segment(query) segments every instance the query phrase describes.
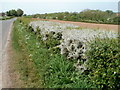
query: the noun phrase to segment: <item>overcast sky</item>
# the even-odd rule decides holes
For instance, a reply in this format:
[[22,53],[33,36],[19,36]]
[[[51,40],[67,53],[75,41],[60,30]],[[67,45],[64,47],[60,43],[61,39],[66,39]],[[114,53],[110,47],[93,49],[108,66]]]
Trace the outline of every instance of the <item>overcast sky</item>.
[[106,11],[104,10],[111,10],[115,12],[118,12],[118,1],[120,0],[89,0],[89,3],[88,0],[0,0],[0,13],[1,11],[6,12],[8,10],[12,9],[16,9],[20,8],[23,9],[26,14],[31,14],[42,13],[46,13],[61,12],[66,12],[64,11],[73,12],[79,12],[85,9],[92,9],[96,10],[97,9]]

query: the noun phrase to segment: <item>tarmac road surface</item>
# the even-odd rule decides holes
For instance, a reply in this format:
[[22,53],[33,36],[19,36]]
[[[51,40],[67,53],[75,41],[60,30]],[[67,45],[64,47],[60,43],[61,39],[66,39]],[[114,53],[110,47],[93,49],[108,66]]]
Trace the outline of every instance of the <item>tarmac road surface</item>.
[[0,90],[2,87],[2,65],[3,53],[7,44],[7,40],[9,36],[10,30],[11,32],[13,22],[17,19],[15,18],[7,20],[0,20]]

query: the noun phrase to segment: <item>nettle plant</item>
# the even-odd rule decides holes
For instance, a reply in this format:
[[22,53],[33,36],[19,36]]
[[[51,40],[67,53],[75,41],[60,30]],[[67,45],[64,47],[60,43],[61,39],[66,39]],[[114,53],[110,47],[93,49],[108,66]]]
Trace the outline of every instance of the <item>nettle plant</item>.
[[87,62],[88,68],[90,72],[89,75],[92,81],[96,84],[101,88],[101,87],[112,88],[120,88],[120,81],[119,83],[120,79],[120,49],[118,39],[112,39],[108,38],[102,39],[97,38],[89,44],[90,49],[88,51],[87,49],[86,55],[88,56],[88,60]]

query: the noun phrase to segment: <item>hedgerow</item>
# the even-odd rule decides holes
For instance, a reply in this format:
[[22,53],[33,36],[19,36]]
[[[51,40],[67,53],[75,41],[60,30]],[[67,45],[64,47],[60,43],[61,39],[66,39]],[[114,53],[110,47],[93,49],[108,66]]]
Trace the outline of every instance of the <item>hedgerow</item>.
[[103,11],[99,10],[94,10],[86,9],[80,12],[62,12],[54,13],[36,14],[27,16],[25,17],[34,18],[51,19],[54,19],[68,21],[83,22],[92,23],[107,24],[116,24],[116,25],[120,24],[119,21],[120,21],[120,17],[116,15],[117,14],[110,10]]
[[112,39],[108,38],[102,39],[96,38],[95,40],[90,42],[89,47],[91,48],[87,51],[88,61],[87,63],[90,73],[89,75],[92,82],[93,81],[96,85],[97,83],[98,87],[103,88],[120,88],[120,81],[119,83],[120,77],[120,49],[118,39]]

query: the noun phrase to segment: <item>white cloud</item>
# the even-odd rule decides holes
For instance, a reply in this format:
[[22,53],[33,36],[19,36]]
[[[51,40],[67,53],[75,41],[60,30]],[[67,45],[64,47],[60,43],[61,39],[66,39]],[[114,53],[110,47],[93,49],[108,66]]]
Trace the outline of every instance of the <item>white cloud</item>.
[[120,0],[88,0],[90,1],[86,0],[0,0],[0,2],[118,2]]

